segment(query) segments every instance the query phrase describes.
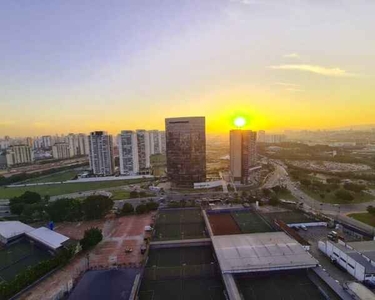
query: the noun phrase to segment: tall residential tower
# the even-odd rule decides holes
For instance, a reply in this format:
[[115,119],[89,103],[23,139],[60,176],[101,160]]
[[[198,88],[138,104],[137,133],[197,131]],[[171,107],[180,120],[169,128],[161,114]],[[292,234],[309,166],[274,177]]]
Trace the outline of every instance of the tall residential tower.
[[103,131],[94,131],[96,132],[91,132],[88,138],[89,142],[89,155],[90,167],[95,175],[101,175],[106,176],[114,174],[114,164],[113,145],[113,141],[112,136]]

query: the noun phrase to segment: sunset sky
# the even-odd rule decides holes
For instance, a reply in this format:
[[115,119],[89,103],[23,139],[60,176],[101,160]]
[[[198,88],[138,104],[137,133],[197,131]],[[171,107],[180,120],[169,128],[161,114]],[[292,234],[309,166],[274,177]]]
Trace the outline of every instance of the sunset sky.
[[164,119],[168,117],[191,116],[206,116],[207,132],[226,132],[231,128],[233,116],[242,115],[248,119],[247,128],[278,132],[287,129],[319,129],[361,124],[375,124],[375,0],[136,0],[102,1],[25,1],[2,1],[0,11],[0,135],[21,136],[102,130],[116,133],[124,129],[164,129]]

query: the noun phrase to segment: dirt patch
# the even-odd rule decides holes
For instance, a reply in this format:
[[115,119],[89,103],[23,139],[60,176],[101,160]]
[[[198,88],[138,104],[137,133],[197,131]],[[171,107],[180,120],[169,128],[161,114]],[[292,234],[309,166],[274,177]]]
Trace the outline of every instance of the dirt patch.
[[105,221],[106,220],[93,220],[93,221],[71,222],[65,222],[56,224],[55,231],[68,237],[72,239],[79,240],[83,238],[84,236],[84,232],[88,229],[92,228],[93,227],[98,227],[99,229],[103,229]]

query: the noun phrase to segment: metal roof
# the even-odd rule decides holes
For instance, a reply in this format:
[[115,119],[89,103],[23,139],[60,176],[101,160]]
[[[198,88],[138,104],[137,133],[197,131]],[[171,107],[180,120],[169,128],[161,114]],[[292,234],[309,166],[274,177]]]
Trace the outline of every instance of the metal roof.
[[69,238],[63,235],[44,227],[40,227],[40,228],[34,230],[30,232],[26,233],[26,235],[35,240],[40,242],[45,245],[55,250],[56,249],[62,246],[62,245],[65,241],[69,240]]
[[360,254],[356,252],[347,252],[346,254],[356,261],[358,263],[364,267],[365,269],[366,274],[375,274],[375,267],[367,260]]
[[375,241],[361,241],[359,242],[351,242],[347,243],[348,246],[352,248],[361,253],[366,252],[370,252],[374,251],[375,253]]
[[212,240],[214,247],[221,269],[223,273],[239,273],[261,271],[304,268],[315,267],[318,263],[299,243],[283,232],[270,232],[266,233],[243,234],[220,236],[213,236]]
[[34,228],[19,221],[4,221],[0,222],[0,236],[1,236],[6,239],[9,239],[31,231],[35,229]]

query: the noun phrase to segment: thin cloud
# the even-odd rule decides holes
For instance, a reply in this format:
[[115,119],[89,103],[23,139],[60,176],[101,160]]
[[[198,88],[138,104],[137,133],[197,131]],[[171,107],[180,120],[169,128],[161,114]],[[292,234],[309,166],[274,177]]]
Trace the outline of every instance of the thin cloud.
[[304,92],[304,90],[303,89],[293,88],[286,88],[285,90],[289,92]]
[[292,83],[278,82],[276,82],[275,85],[277,85],[285,87],[291,87],[293,88],[300,87],[300,85]]
[[336,77],[354,77],[358,76],[357,74],[349,73],[345,70],[338,68],[329,68],[321,66],[314,65],[300,64],[285,64],[287,65],[270,66],[267,68],[278,70],[294,70],[299,71],[308,72],[325,76]]
[[299,59],[300,57],[301,56],[297,53],[289,53],[291,54],[286,54],[282,57],[287,58],[292,58]]

